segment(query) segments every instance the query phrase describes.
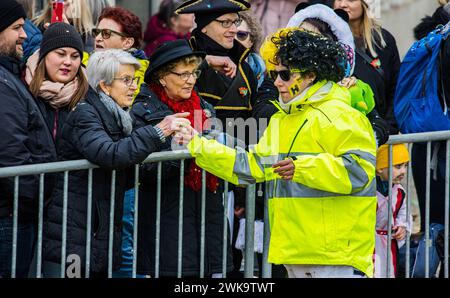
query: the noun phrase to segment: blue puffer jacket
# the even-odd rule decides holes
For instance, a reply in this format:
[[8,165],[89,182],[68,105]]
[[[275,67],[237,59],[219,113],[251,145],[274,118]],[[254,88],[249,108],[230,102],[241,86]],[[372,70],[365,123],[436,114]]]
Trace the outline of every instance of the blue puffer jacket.
[[27,35],[27,37],[25,40],[23,44],[24,55],[23,56],[23,63],[26,63],[28,59],[36,50],[40,48],[40,46],[42,39],[42,33],[38,27],[33,23],[29,20],[27,19],[26,21],[25,19],[24,30]]

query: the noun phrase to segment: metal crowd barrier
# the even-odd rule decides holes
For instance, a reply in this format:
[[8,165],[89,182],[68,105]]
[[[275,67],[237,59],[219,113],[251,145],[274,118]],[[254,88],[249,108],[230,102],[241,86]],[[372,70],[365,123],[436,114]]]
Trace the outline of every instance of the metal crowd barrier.
[[[61,278],[66,277],[66,251],[68,192],[68,175],[70,171],[81,170],[88,170],[87,219],[86,244],[85,277],[88,278],[90,274],[90,262],[92,211],[92,189],[93,169],[100,167],[86,160],[68,161],[0,168],[0,178],[14,177],[13,237],[12,244],[11,277],[16,277],[17,246],[18,216],[19,184],[20,176],[39,175],[39,196],[38,229],[36,261],[36,278],[42,278],[43,211],[44,201],[44,184],[45,174],[51,173],[64,172],[62,230],[61,269]],[[180,175],[179,215],[178,244],[178,261],[177,276],[182,277],[183,200],[184,188],[184,160],[192,158],[186,149],[172,152],[160,152],[151,154],[143,163],[157,163],[157,186],[155,252],[155,277],[159,277],[159,263],[161,223],[161,203],[162,161],[181,160]],[[255,200],[255,185],[247,187],[246,207],[246,232],[248,236],[245,240],[246,249],[244,271],[244,277],[253,277],[253,247],[254,229],[253,225]],[[116,171],[112,169],[111,184],[111,192],[109,222],[108,271],[108,277],[112,278],[113,266],[113,228],[115,197],[115,187]],[[136,278],[138,242],[137,238],[138,226],[139,165],[135,165],[135,181],[134,185],[135,195],[134,217],[132,278]],[[205,252],[205,229],[206,173],[203,169],[202,178],[201,215],[200,277],[204,277]],[[226,277],[228,224],[227,220],[228,192],[228,183],[225,182],[224,200],[223,229],[223,254],[222,271],[223,277]]]
[[[411,143],[422,143],[426,142],[427,146],[426,163],[426,187],[425,210],[425,217],[420,220],[425,222],[425,248],[425,278],[434,277],[430,275],[430,259],[430,248],[432,245],[429,235],[430,231],[430,182],[431,177],[430,173],[431,163],[431,143],[435,141],[446,141],[445,182],[445,198],[433,198],[434,200],[445,199],[444,244],[444,259],[441,263],[441,270],[444,270],[444,277],[448,279],[449,222],[449,186],[450,168],[449,164],[450,154],[450,131],[439,131],[437,132],[431,132],[410,134],[398,135],[391,135],[387,143],[389,144],[389,158],[388,162],[389,168],[389,185],[392,185],[392,145],[402,143],[408,143],[409,152],[411,157]],[[406,188],[407,200],[407,218],[409,218],[411,211],[411,200],[407,197],[411,194],[412,176],[412,168],[414,165],[410,162],[408,169]],[[411,235],[407,232],[406,243],[405,278],[410,278],[410,239]],[[391,232],[392,224],[391,219],[392,215],[391,200],[389,200],[388,207],[389,213],[388,217],[389,221],[388,226],[388,239],[391,239]],[[386,266],[386,277],[390,276],[390,266]],[[388,248],[386,259],[387,265],[390,258],[390,251]],[[389,188],[389,197],[392,197],[392,188]]]
[[[85,277],[88,278],[90,273],[90,259],[92,196],[92,181],[93,169],[98,168],[98,166],[86,160],[68,161],[0,168],[0,178],[14,177],[13,239],[12,244],[11,277],[16,277],[17,245],[19,182],[20,176],[39,175],[39,201],[36,274],[37,279],[42,277],[43,212],[44,198],[44,184],[45,174],[51,173],[64,172],[62,249],[61,254],[61,277],[65,278],[68,192],[68,175],[70,171],[81,170],[88,170],[87,219]],[[448,279],[449,215],[449,181],[450,131],[398,135],[392,135],[387,144],[427,142],[426,177],[426,211],[425,226],[426,243],[429,243],[430,183],[430,169],[431,141],[446,141],[445,202],[445,253],[443,265],[444,275]],[[155,250],[155,277],[159,277],[160,227],[161,189],[162,175],[161,169],[163,161],[181,160],[180,177],[179,214],[183,215],[184,173],[184,160],[192,158],[186,150],[178,151],[152,153],[143,163],[158,163],[157,180],[157,188]],[[246,218],[244,268],[244,277],[253,277],[254,271],[254,249],[255,185],[251,185],[247,187],[246,206]],[[138,243],[137,239],[138,225],[139,165],[135,165],[135,195],[133,245],[132,277],[136,279]],[[206,174],[203,170],[202,179],[201,223],[200,266],[200,277],[204,277],[205,247],[205,224]],[[113,227],[115,196],[115,172],[113,169],[111,180],[111,191],[108,260],[108,277],[112,277],[113,251]],[[262,273],[263,278],[271,278],[271,265],[267,261],[270,233],[268,221],[267,196],[264,200],[264,237]],[[223,249],[222,275],[226,278],[228,224],[227,220],[228,192],[228,183],[225,183],[224,189],[223,240]],[[179,216],[178,241],[178,259],[177,276],[182,277],[182,260],[183,216]],[[406,249],[406,277],[409,278],[410,242],[410,234],[407,234]],[[389,146],[389,183],[392,184],[392,146]],[[407,195],[411,193],[412,170],[409,165],[407,179]],[[427,244],[425,257],[426,271],[426,277],[429,277],[429,248]],[[411,212],[410,201],[407,198],[407,217],[409,218]],[[392,226],[391,217],[392,209],[389,200],[389,227]],[[392,236],[390,227],[388,233],[388,240]],[[389,265],[385,275],[390,276]],[[389,249],[386,262],[391,258]],[[392,191],[390,187],[388,196],[392,197]],[[411,153],[411,145],[408,149]]]

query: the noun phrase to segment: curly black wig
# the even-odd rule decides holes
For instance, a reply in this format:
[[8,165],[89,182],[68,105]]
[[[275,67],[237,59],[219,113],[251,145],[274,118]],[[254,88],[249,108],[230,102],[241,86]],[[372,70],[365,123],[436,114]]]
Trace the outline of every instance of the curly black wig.
[[326,37],[310,32],[302,30],[288,30],[281,34],[276,34],[271,38],[271,42],[277,47],[277,51],[274,57],[275,65],[280,63],[290,69],[298,69],[301,73],[308,74],[313,73],[316,77],[316,81],[324,80],[337,82],[343,79],[345,75],[345,52],[340,44]]

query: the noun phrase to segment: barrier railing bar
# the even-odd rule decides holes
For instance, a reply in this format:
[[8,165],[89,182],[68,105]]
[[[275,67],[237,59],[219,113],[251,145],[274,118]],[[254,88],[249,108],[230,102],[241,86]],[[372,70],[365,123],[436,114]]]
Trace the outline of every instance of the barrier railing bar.
[[263,241],[262,272],[262,277],[265,278],[270,278],[272,274],[272,264],[268,263],[268,253],[270,238],[270,228],[269,224],[268,205],[268,192],[269,188],[267,183],[265,184],[264,207],[264,226]]
[[42,247],[43,225],[43,216],[44,194],[44,173],[41,173],[39,179],[39,197],[38,218],[38,230],[37,249],[36,274],[36,278],[41,278],[42,276]]
[[11,273],[11,277],[14,278],[16,277],[16,273],[17,251],[17,244],[18,222],[18,209],[19,199],[18,201],[19,193],[19,176],[15,176],[14,179],[14,193],[13,214],[13,238],[12,242]]
[[201,230],[200,237],[201,235],[200,244],[200,278],[204,278],[205,260],[205,226],[206,194],[206,171],[202,169],[202,183],[201,204]]
[[114,222],[115,194],[116,174],[116,170],[113,170],[111,176],[111,187],[110,208],[109,234],[108,253],[108,278],[112,278],[113,264],[113,254],[114,232]]
[[90,274],[90,264],[91,244],[92,222],[92,198],[93,176],[93,169],[89,169],[88,172],[88,183],[87,204],[87,219],[86,240],[86,247],[85,274],[85,278],[89,278]]
[[183,249],[182,251],[183,245],[183,219],[184,197],[184,160],[180,160],[180,169],[179,192],[179,215],[178,238],[178,254],[177,273],[177,277],[180,278],[182,277],[182,256]]
[[228,182],[225,181],[224,184],[223,203],[224,207],[223,220],[223,246],[222,273],[222,277],[226,279],[226,274],[228,250],[228,242],[229,242],[227,238],[228,234],[228,223],[227,219],[228,209]]
[[[393,172],[392,168],[393,164],[393,149],[392,145],[388,145],[388,184],[389,185],[388,190],[388,198],[389,196],[388,205],[388,223],[387,228],[388,232],[387,239],[386,257],[385,262],[386,260],[386,266],[385,277],[388,278],[390,277],[390,260],[391,256],[392,222],[392,198],[393,200],[392,193],[392,184],[393,176],[392,178]],[[379,261],[382,262],[381,258]]]
[[67,242],[66,244],[67,234],[67,220],[68,198],[68,175],[69,171],[64,171],[63,197],[63,206],[62,225],[63,223],[62,230],[62,237],[61,256],[60,273],[60,277],[63,278],[65,277],[66,253],[66,248]]
[[[411,195],[412,175],[412,169],[411,165],[409,165],[407,171],[407,175],[406,208],[407,224],[410,224],[409,220],[411,217],[411,198],[410,193]],[[406,250],[405,257],[406,255],[405,262],[405,278],[410,278],[410,241],[411,235],[413,229],[412,225],[410,227],[411,233],[406,233],[406,241],[405,246]],[[412,144],[408,144],[408,148],[409,156],[412,156]]]
[[430,240],[429,236],[430,222],[430,166],[431,160],[430,162],[431,156],[431,142],[427,142],[426,166],[426,194],[425,217],[425,277],[429,279],[429,248]]
[[245,221],[245,253],[244,278],[252,278],[254,271],[254,233],[255,211],[255,193],[256,185],[252,184],[247,186],[246,193],[246,198]]
[[159,265],[160,245],[160,228],[161,228],[160,224],[161,206],[161,195],[162,173],[162,163],[158,161],[157,170],[157,192],[156,213],[156,226],[155,247],[155,277],[158,278],[159,276]]
[[137,253],[138,231],[138,222],[139,202],[139,164],[135,165],[135,177],[134,192],[135,190],[134,197],[134,209],[133,230],[133,250],[132,271],[132,278],[136,278],[137,266]]

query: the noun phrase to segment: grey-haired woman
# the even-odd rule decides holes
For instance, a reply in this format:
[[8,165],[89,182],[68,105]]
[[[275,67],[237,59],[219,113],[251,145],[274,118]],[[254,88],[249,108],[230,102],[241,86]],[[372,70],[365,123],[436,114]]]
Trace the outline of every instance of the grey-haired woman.
[[[178,114],[167,117],[154,126],[148,125],[132,131],[132,121],[128,110],[132,102],[133,94],[137,87],[135,72],[140,66],[137,60],[123,50],[106,50],[94,54],[91,58],[87,71],[90,87],[85,99],[78,104],[70,114],[62,130],[62,136],[58,147],[61,160],[80,159],[87,159],[101,167],[93,172],[92,207],[92,218],[90,266],[91,276],[105,275],[108,268],[108,240],[112,169],[116,171],[115,176],[115,193],[113,263],[113,270],[119,266],[121,234],[122,203],[127,184],[133,182],[132,165],[142,162],[150,153],[158,151],[167,136],[171,135],[177,128],[188,120],[178,117],[187,115]],[[69,173],[66,250],[67,257],[74,254],[80,257],[82,269],[85,263],[88,175],[87,171],[74,171]],[[63,178],[62,173],[56,184],[50,205],[46,222],[44,248],[44,275],[50,277],[60,275],[61,260],[63,195]]]

